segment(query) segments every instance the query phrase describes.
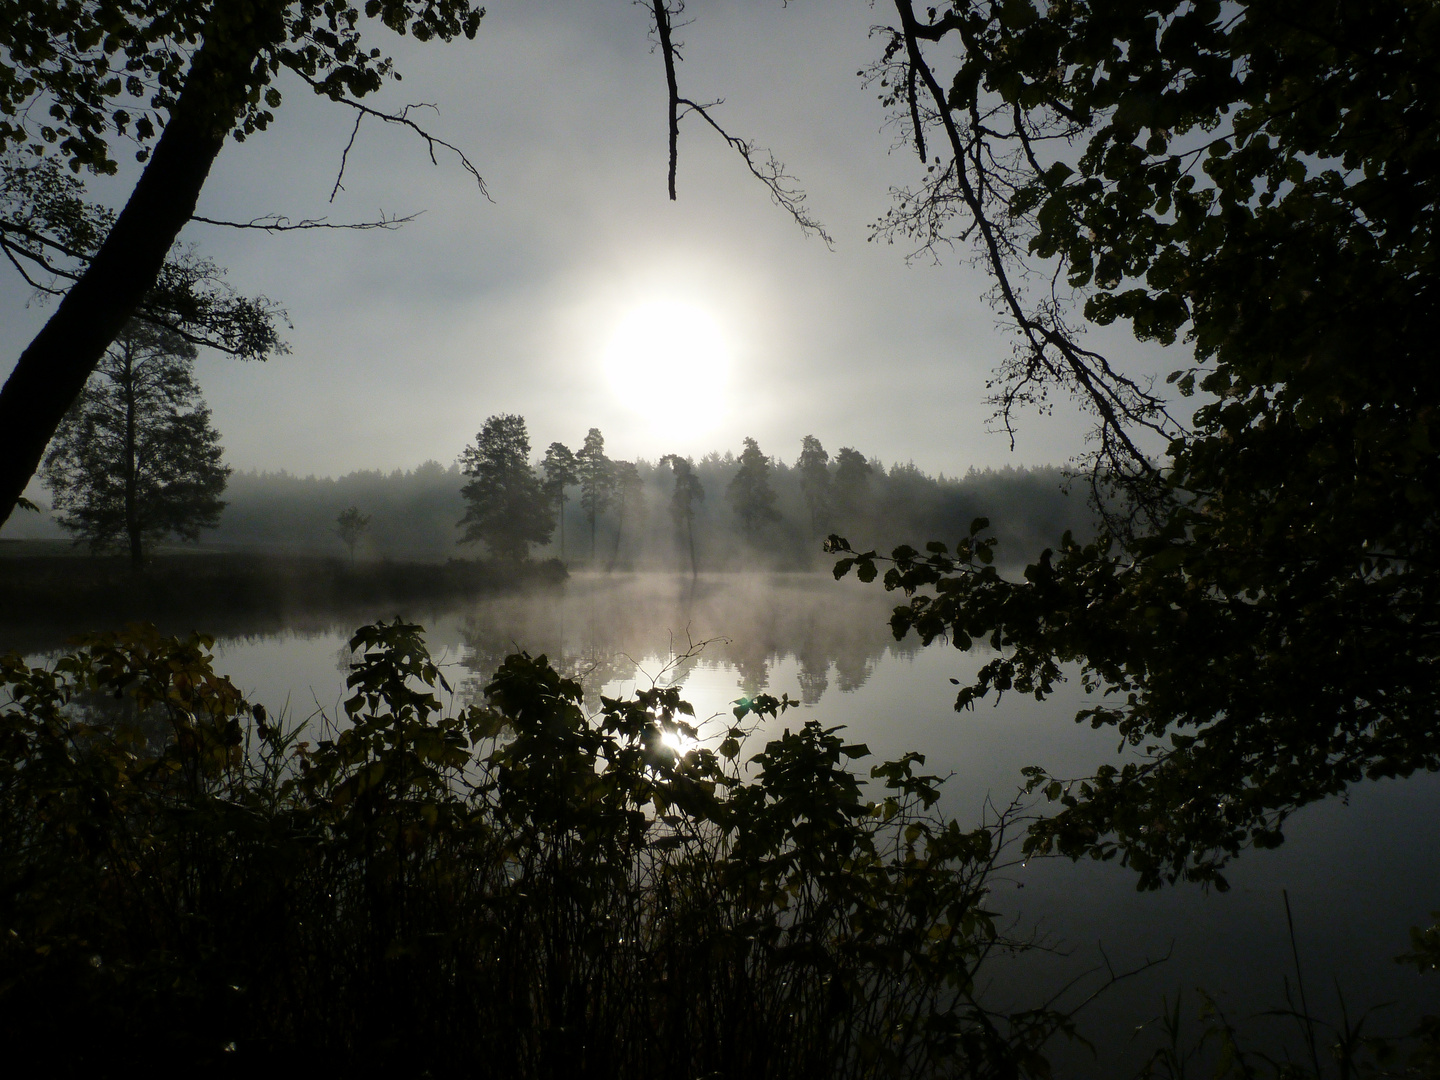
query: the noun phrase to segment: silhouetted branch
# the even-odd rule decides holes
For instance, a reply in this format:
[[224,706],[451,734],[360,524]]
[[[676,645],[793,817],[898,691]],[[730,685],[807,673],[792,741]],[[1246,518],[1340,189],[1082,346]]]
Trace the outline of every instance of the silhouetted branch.
[[[752,175],[768,188],[775,202],[788,212],[802,229],[817,235],[830,247],[834,246],[833,240],[819,221],[813,217],[804,205],[808,197],[794,177],[787,172],[783,163],[777,160],[770,150],[756,147],[753,142],[731,135],[710,115],[708,109],[724,102],[720,100],[704,106],[685,98],[677,98],[677,104],[686,106],[686,112],[680,114],[681,118],[691,112],[698,114],[741,156]],[[670,168],[674,170],[674,157]]]
[[414,221],[420,212],[402,216],[386,216],[382,210],[379,220],[342,223],[332,223],[325,219],[303,219],[292,223],[285,215],[273,214],[264,215],[245,222],[214,219],[199,215],[192,216],[191,221],[224,227],[272,232],[282,232],[321,229],[362,231],[376,229],[390,230]]
[[492,201],[481,174],[465,153],[453,144],[434,135],[410,118],[411,109],[428,108],[439,112],[433,103],[414,103],[405,105],[399,113],[392,113],[375,109],[355,99],[323,86],[319,81],[301,72],[296,73],[318,93],[338,103],[346,105],[357,111],[356,122],[342,154],[341,164],[330,197],[331,202],[342,188],[343,174],[361,122],[367,116],[408,128],[425,140],[432,164],[438,165],[436,146],[452,151],[475,180],[481,193],[487,200]]
[[671,33],[670,16],[666,0],[653,0],[653,9],[657,34],[664,62],[668,92],[668,135],[669,141],[668,192],[671,202],[676,200],[676,181],[678,150],[679,95],[675,64],[676,52]]
[[684,11],[683,0],[651,0],[654,29],[665,66],[668,95],[668,133],[669,137],[668,188],[670,200],[676,200],[676,178],[678,159],[678,122],[691,112],[700,116],[741,156],[752,175],[770,191],[772,198],[807,234],[814,233],[833,249],[833,239],[805,206],[807,196],[796,180],[770,150],[757,147],[755,143],[730,134],[714,119],[709,110],[724,102],[719,100],[703,105],[679,95],[675,64],[679,56],[679,47],[673,38],[671,17]]
[[[961,239],[973,236],[994,284],[992,299],[1021,334],[1012,358],[1003,364],[990,384],[996,419],[1014,442],[1014,412],[1019,405],[1044,405],[1047,388],[1061,385],[1086,404],[1098,420],[1093,434],[1097,447],[1090,457],[1090,482],[1099,510],[1107,511],[1100,488],[1115,483],[1144,505],[1158,488],[1159,474],[1131,433],[1143,429],[1169,439],[1182,428],[1153,389],[1117,370],[1102,354],[1080,346],[1052,285],[1050,297],[1038,303],[1026,302],[1021,285],[1029,272],[1021,245],[1004,215],[1016,165],[997,156],[994,141],[1019,140],[1021,159],[1038,173],[1039,163],[1031,150],[1031,133],[1018,121],[1013,132],[994,131],[990,114],[981,115],[972,102],[968,116],[961,116],[922,52],[921,41],[937,41],[960,26],[949,16],[925,24],[916,17],[911,0],[894,0],[901,21],[876,72],[902,92],[915,148],[923,158],[925,122],[938,126],[953,159],[916,194],[902,193],[901,212],[880,225],[880,232],[903,231],[919,235],[927,248],[949,240],[940,230],[960,206],[965,224]],[[917,100],[922,89],[930,105],[922,111]]]

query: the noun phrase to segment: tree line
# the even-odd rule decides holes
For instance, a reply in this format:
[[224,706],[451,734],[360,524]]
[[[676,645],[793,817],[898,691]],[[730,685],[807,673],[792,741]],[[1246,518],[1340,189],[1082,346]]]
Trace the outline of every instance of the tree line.
[[[971,470],[960,476],[930,475],[910,463],[889,464],[848,447],[827,458],[822,480],[811,447],[826,451],[812,435],[802,442],[795,460],[766,455],[752,439],[735,452],[614,461],[604,454],[604,433],[592,428],[574,452],[560,442],[534,453],[523,419],[490,420],[461,458],[448,466],[431,460],[411,470],[353,472],[335,478],[241,471],[230,476],[226,510],[209,542],[245,549],[338,554],[348,549],[337,519],[352,509],[366,523],[354,540],[357,557],[441,560],[461,554],[467,534],[478,554],[518,553],[525,531],[524,550],[534,558],[562,557],[572,568],[681,570],[806,569],[828,565],[820,546],[829,530],[895,543],[921,529],[940,535],[963,532],[974,515],[988,515],[999,527],[1003,550],[1018,556],[1071,530],[1082,536],[1094,526],[1083,496],[1064,494],[1065,473],[1056,466]],[[588,470],[566,463],[567,451]]]
[[611,459],[601,430],[591,427],[575,450],[557,440],[533,461],[526,421],[513,413],[493,415],[449,469],[432,460],[409,472],[355,472],[335,480],[277,474],[239,474],[223,464],[221,442],[192,372],[196,349],[178,335],[137,320],[123,330],[60,427],[41,467],[56,524],[97,552],[124,547],[138,570],[150,544],[170,537],[196,542],[204,530],[222,545],[276,551],[335,551],[337,540],[349,554],[428,560],[456,555],[456,544],[476,544],[488,556],[510,562],[538,554],[593,569],[674,568],[678,569],[807,568],[815,565],[822,538],[833,530],[883,543],[898,542],[917,529],[955,533],[980,513],[1000,521],[1017,556],[1066,532],[1087,533],[1091,526],[1084,501],[1065,498],[1062,473],[1053,468],[974,471],[962,478],[930,477],[911,464],[885,464],[846,445],[831,455],[815,435],[805,435],[794,463],[764,454],[755,438],[744,438],[740,454],[712,452],[699,459],[669,453],[655,461]]

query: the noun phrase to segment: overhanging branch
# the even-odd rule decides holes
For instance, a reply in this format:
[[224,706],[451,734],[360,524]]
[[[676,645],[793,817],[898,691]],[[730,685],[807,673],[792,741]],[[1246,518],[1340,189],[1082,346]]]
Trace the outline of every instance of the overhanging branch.
[[691,113],[697,114],[739,154],[751,174],[769,190],[773,200],[790,215],[806,234],[815,234],[833,249],[833,239],[805,205],[808,197],[796,180],[770,150],[758,147],[754,142],[733,135],[726,131],[710,113],[710,109],[723,103],[718,100],[705,106],[679,94],[675,63],[679,58],[679,47],[673,38],[671,17],[683,10],[683,0],[652,0],[650,5],[654,23],[653,29],[665,64],[668,98],[668,193],[672,202],[676,197],[676,179],[678,160],[678,122]]
[[192,216],[191,221],[217,226],[246,230],[254,230],[275,233],[317,229],[363,231],[376,229],[391,230],[414,221],[422,211],[403,216],[388,216],[383,211],[378,219],[369,221],[333,223],[324,218],[293,221],[281,214],[269,214],[246,221],[235,221],[211,218],[199,215]]
[[465,170],[473,177],[482,195],[493,203],[481,174],[465,153],[453,144],[434,135],[409,117],[412,110],[426,108],[439,111],[433,103],[415,103],[405,105],[401,111],[394,113],[376,109],[324,85],[318,80],[297,70],[297,75],[314,89],[316,93],[356,110],[356,122],[342,154],[342,160],[330,198],[332,202],[341,189],[349,152],[352,148],[362,120],[369,117],[410,129],[425,141],[432,164],[438,165],[436,147],[448,150],[456,156]]

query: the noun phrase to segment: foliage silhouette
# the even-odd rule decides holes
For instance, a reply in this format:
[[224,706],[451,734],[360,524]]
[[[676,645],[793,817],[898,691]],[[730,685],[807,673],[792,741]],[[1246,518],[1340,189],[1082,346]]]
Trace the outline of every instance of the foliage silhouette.
[[[398,620],[357,630],[344,721],[295,726],[247,701],[210,667],[208,638],[166,639],[146,626],[92,637],[49,669],[29,668],[12,654],[0,663],[7,699],[0,712],[0,902],[8,931],[0,946],[0,1030],[18,1059],[42,1048],[58,1074],[118,1075],[133,1067],[333,1067],[518,1077],[1045,1075],[1040,1045],[1069,1021],[1044,1010],[997,1016],[975,1001],[975,972],[1002,941],[985,906],[986,879],[1004,856],[1003,822],[969,832],[934,814],[939,782],[915,753],[870,769],[878,794],[870,800],[850,765],[868,750],[811,721],[746,757],[749,724],[778,717],[793,703],[761,695],[719,721],[714,750],[675,688],[643,690],[584,714],[579,686],[529,654],[508,656],[486,688],[487,703],[448,714],[439,697],[449,688],[416,627]],[[63,1038],[75,1014],[87,1017],[86,1039]]]
[[225,504],[220,498],[231,470],[221,464],[222,448],[193,375],[194,347],[173,332],[133,321],[120,333],[59,428],[44,460],[43,471],[60,524],[97,550],[117,543],[127,544],[134,569],[144,566],[144,542],[172,535],[195,541],[202,529],[215,529]]
[[[895,0],[899,20],[873,73],[929,169],[921,188],[904,194],[880,232],[934,249],[961,235],[977,242],[1022,345],[995,380],[1001,416],[1058,388],[1075,393],[1098,417],[1095,475],[1106,526],[1093,542],[1067,535],[1013,580],[996,570],[983,524],[953,546],[897,547],[884,584],[909,596],[892,625],[963,646],[986,638],[1000,653],[958,697],[957,708],[1011,689],[1044,697],[1072,664],[1086,689],[1104,699],[1076,719],[1117,730],[1130,756],[1072,783],[1032,769],[1032,784],[1055,802],[1054,814],[1030,834],[1030,850],[1123,859],[1149,888],[1181,878],[1224,886],[1223,865],[1246,846],[1275,847],[1292,810],[1362,781],[1440,769],[1436,693],[1440,440],[1435,437],[1436,189],[1440,148],[1440,14],[1428,3],[1155,4],[1134,0],[1104,6],[951,3],[919,20],[909,0]],[[1090,322],[1128,320],[1138,339],[1193,344],[1197,365],[1170,376],[1182,395],[1202,397],[1189,430],[1170,419],[1155,392],[1077,344],[1058,293],[1028,298],[1022,287],[1026,259],[1047,260],[1046,280],[1067,281]],[[1135,442],[1146,429],[1169,441],[1164,462],[1152,462]],[[876,574],[874,553],[856,555],[837,537],[843,568]]]
[[743,441],[743,450],[738,460],[739,468],[727,488],[726,495],[732,504],[746,534],[753,537],[761,525],[780,519],[775,504],[776,495],[770,485],[770,475],[773,470],[769,459],[760,451],[757,441],[747,436]]
[[554,527],[545,488],[529,464],[530,446],[524,418],[514,414],[499,414],[488,418],[474,445],[465,448],[461,456],[462,472],[473,479],[460,490],[468,505],[458,527],[465,529],[460,543],[484,541],[492,553],[499,559],[523,560],[528,554],[530,544],[546,544]]
[[90,247],[66,250],[63,233],[31,236],[47,256],[75,258],[75,279],[0,391],[0,520],[7,519],[57,427],[117,334],[161,281],[173,243],[192,216],[211,167],[229,136],[241,140],[266,130],[282,100],[273,80],[284,69],[330,100],[420,132],[431,150],[446,144],[422,131],[407,114],[382,114],[357,100],[381,88],[394,63],[367,43],[360,29],[362,18],[423,41],[475,35],[483,12],[466,0],[368,0],[364,6],[328,0],[221,0],[204,4],[171,0],[61,0],[7,0],[0,23],[0,150],[28,166],[46,157],[67,163],[73,172],[115,173],[112,142],[130,142],[145,167],[125,206]]

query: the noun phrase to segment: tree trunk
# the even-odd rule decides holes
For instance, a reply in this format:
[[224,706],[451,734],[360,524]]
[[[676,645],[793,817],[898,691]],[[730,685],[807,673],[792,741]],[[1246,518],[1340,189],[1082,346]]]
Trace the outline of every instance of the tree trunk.
[[60,422],[115,337],[155,281],[178,234],[192,216],[209,171],[248,95],[251,69],[263,46],[283,37],[283,0],[237,1],[217,5],[170,118],[133,193],[90,264],[22,355],[0,393],[0,525],[9,517]]
[[614,544],[606,571],[607,575],[614,570],[618,557],[623,531],[625,508],[625,502],[622,494],[617,510],[617,523]]
[[696,555],[693,534],[693,515],[687,518],[687,535],[689,543],[689,549],[692,566],[692,579],[698,578],[698,564],[696,559]]
[[136,379],[133,351],[127,341],[122,359],[123,367],[122,391],[125,405],[124,456],[124,510],[126,530],[129,538],[132,568],[135,572],[143,569],[143,554],[137,503],[138,471],[136,436]]

